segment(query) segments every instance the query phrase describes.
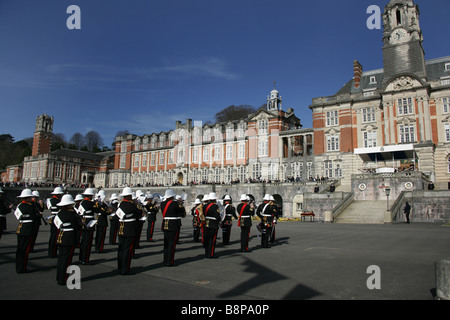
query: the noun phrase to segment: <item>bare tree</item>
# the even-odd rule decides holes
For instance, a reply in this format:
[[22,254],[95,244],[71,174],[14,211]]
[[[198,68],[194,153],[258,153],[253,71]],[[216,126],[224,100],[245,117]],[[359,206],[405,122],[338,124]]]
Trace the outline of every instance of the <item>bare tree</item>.
[[103,140],[98,132],[91,130],[84,136],[86,149],[90,152],[96,152],[101,151],[101,147],[103,146]]
[[74,149],[79,150],[85,145],[85,139],[83,135],[80,133],[78,132],[74,134],[69,141],[70,146]]

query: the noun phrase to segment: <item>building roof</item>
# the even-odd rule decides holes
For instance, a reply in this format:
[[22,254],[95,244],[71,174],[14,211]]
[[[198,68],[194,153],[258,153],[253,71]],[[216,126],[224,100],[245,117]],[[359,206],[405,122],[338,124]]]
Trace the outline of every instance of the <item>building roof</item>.
[[[364,71],[361,76],[361,80],[359,88],[356,88],[354,84],[354,78],[348,81],[335,95],[321,98],[313,99],[313,106],[317,100],[317,102],[330,101],[335,101],[339,96],[348,95],[373,91],[377,93],[382,93],[383,91],[384,69],[375,69],[377,70]],[[450,70],[446,70],[445,66],[450,62],[450,56],[440,58],[427,60],[425,63],[426,66],[427,78],[428,83],[438,81],[446,77],[450,77]]]
[[102,152],[98,153],[94,153],[83,151],[68,149],[63,148],[52,151],[51,154],[57,156],[63,156],[71,158],[77,158],[86,160],[101,161],[106,157],[114,156],[116,152],[112,151]]

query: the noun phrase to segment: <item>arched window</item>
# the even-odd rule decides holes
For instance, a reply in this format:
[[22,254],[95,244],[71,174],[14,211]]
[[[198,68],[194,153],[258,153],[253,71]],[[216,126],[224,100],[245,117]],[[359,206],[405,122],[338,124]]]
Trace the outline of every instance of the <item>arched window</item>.
[[398,10],[396,11],[397,25],[401,25],[402,23],[401,14],[400,10]]

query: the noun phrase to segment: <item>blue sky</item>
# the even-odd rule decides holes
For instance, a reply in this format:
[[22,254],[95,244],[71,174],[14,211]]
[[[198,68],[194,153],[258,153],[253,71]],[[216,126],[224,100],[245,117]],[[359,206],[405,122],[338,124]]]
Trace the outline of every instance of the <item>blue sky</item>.
[[[333,0],[311,1],[289,0],[44,0],[35,1],[15,0],[0,0],[0,83],[1,133],[10,133],[17,141],[33,135],[36,116],[45,113],[55,117],[54,132],[64,134],[67,140],[76,132],[84,134],[91,130],[99,132],[106,145],[110,146],[117,131],[126,130],[139,135],[173,129],[177,120],[184,122],[188,118],[198,121],[213,120],[215,114],[229,105],[249,104],[258,107],[264,103],[275,82],[283,100],[283,110],[291,106],[306,128],[312,126],[312,114],[308,107],[314,97],[333,95],[353,76],[353,60],[359,60],[365,71],[382,68],[382,30],[369,30],[365,24],[370,15],[365,12],[370,5],[378,5],[382,10],[389,0]],[[420,9],[426,59],[450,56],[449,25],[450,0],[415,0]],[[66,25],[68,5],[78,5],[81,10],[81,30],[69,30]]]

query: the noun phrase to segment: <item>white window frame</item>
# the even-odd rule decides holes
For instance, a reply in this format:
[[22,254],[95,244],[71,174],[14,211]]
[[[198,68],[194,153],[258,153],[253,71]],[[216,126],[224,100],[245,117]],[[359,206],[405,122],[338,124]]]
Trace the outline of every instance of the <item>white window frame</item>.
[[340,141],[339,133],[335,133],[337,134],[330,134],[326,136],[327,147],[327,151],[330,152],[335,151],[339,151],[340,149]]
[[376,114],[375,107],[369,107],[362,109],[362,122],[365,123],[375,122],[376,120]]
[[444,127],[445,129],[445,140],[446,142],[450,142],[450,123],[445,123]]
[[226,147],[226,160],[232,160],[233,158],[233,145],[231,144],[227,144]]
[[238,151],[238,159],[245,159],[245,142],[243,143],[239,143],[238,148],[239,148]]
[[415,100],[415,99],[410,97],[408,98],[402,98],[398,99],[398,114],[401,115],[411,114],[415,114],[414,110]]
[[209,146],[205,146],[203,150],[203,162],[205,162],[209,161],[210,146],[209,148]]
[[377,145],[377,131],[375,130],[371,130],[369,131],[365,131],[363,132],[364,148],[369,148],[376,147]]
[[399,135],[399,143],[408,143],[415,142],[416,136],[415,131],[416,133],[415,127],[415,123],[411,123],[405,122],[406,123],[401,123],[398,125]]
[[446,97],[442,99],[443,103],[443,113],[448,113],[450,110],[450,97]]
[[327,111],[326,114],[326,125],[327,127],[340,125],[339,124],[339,114],[338,110],[335,110],[331,111]]

